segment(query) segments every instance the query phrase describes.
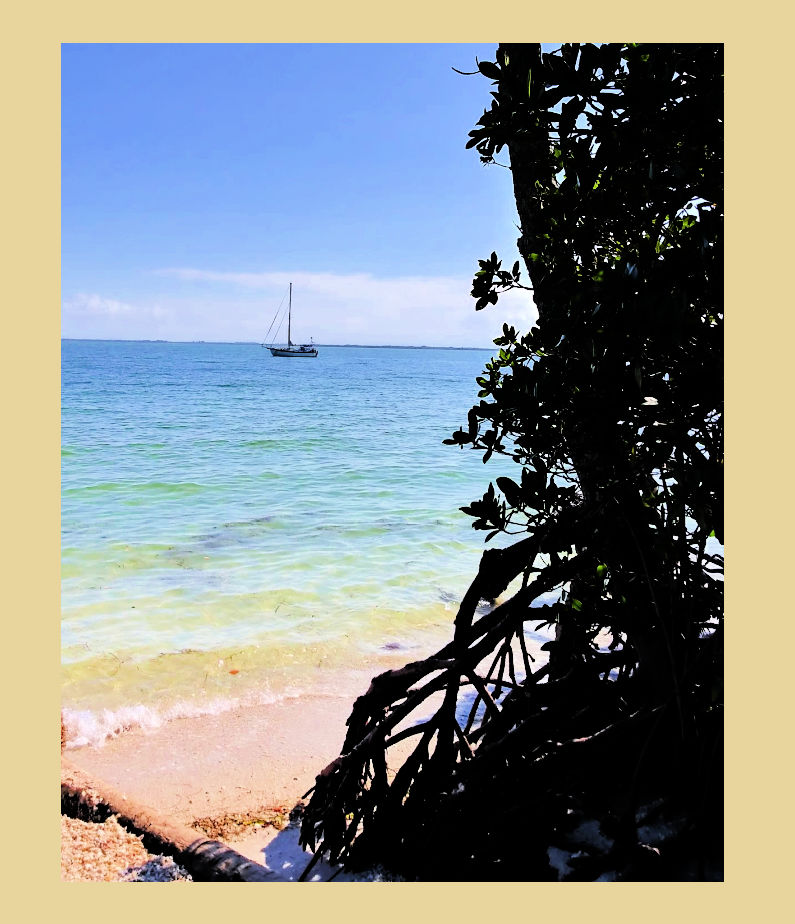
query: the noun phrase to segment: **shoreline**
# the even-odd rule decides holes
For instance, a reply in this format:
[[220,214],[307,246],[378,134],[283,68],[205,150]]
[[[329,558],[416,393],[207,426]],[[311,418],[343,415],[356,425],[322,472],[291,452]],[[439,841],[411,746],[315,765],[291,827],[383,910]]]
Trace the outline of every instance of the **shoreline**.
[[[367,690],[374,676],[429,656],[437,647],[426,644],[380,652],[369,664],[361,663],[321,672],[297,689],[286,689],[275,695],[271,688],[261,699],[255,695],[224,702],[223,707],[172,715],[165,709],[155,722],[122,722],[103,739],[73,747],[74,729],[67,720],[65,758],[81,771],[182,822],[189,823],[195,818],[266,809],[291,809],[314,785],[316,776],[341,753],[354,701]],[[541,647],[548,637],[534,632],[526,637],[528,649],[537,662],[546,659]],[[405,753],[400,744],[389,751],[397,770]]]
[[336,664],[287,664],[268,669],[246,663],[244,651],[220,660],[214,673],[227,683],[208,689],[201,682],[201,671],[195,672],[193,678],[180,677],[177,684],[168,688],[163,684],[175,678],[162,675],[155,679],[161,686],[143,694],[131,687],[124,698],[118,695],[124,684],[118,686],[113,699],[100,696],[91,702],[84,696],[74,699],[68,690],[62,690],[61,717],[65,727],[67,757],[88,748],[104,748],[117,739],[140,733],[153,734],[184,719],[207,720],[209,726],[213,719],[286,703],[345,700],[350,710],[354,700],[366,690],[374,676],[430,656],[449,641],[449,632],[427,629],[411,638],[388,642],[377,649],[367,652],[350,646],[347,652],[336,655]]
[[[295,880],[313,857],[299,847],[297,826],[282,831],[272,820],[299,814],[320,773],[341,754],[354,701],[368,689],[374,676],[424,658],[438,649],[426,637],[423,644],[390,646],[367,663],[357,663],[312,673],[306,684],[274,696],[271,687],[264,696],[224,702],[223,708],[173,715],[163,708],[156,722],[122,722],[100,743],[75,745],[76,724],[65,706],[67,739],[62,764],[69,764],[98,788],[119,794],[118,805],[143,805],[152,815],[218,840],[251,861]],[[388,751],[388,771],[396,772],[417,743],[408,737]],[[313,880],[361,881],[361,877],[318,864]],[[542,659],[545,636],[534,632],[527,637],[528,648],[536,659]],[[392,876],[374,869],[365,881]],[[432,710],[437,693],[423,708]],[[421,720],[418,713],[407,724]]]
[[189,824],[198,818],[277,809],[291,809],[313,785],[317,774],[340,753],[346,730],[345,724],[355,698],[342,693],[338,696],[310,696],[258,705],[236,706],[225,712],[172,719],[153,729],[136,728],[125,732],[99,746],[68,748],[64,755],[71,764],[91,778],[99,780],[180,823]]
[[[94,791],[116,793],[116,805],[143,807],[143,816],[158,818],[164,829],[194,829],[197,838],[207,837],[284,881],[297,881],[312,859],[312,853],[300,848],[298,821],[307,795],[319,773],[341,753],[353,700],[367,688],[360,684],[355,689],[341,688],[339,695],[312,695],[265,704],[241,706],[226,712],[173,719],[154,729],[132,729],[101,745],[69,748],[62,752],[62,797],[65,775],[89,781]],[[350,874],[321,860],[312,869],[308,881],[394,881],[395,877],[380,869]],[[402,742],[390,751],[389,769],[396,772],[411,742]],[[88,847],[92,838],[104,838],[96,824],[85,836]]]
[[[302,806],[304,794],[314,786],[316,775],[341,752],[353,698],[342,694],[336,697],[317,696],[235,708],[228,712],[174,719],[155,729],[135,729],[122,734],[99,747],[87,746],[65,750],[62,763],[77,771],[100,791],[117,791],[123,804],[138,804],[177,827],[194,828],[197,838],[208,832],[242,856],[289,879],[297,878],[311,859],[311,854],[299,848],[297,827],[282,830],[271,822],[276,816],[287,817],[294,808]],[[316,872],[325,879],[334,872],[324,866]]]

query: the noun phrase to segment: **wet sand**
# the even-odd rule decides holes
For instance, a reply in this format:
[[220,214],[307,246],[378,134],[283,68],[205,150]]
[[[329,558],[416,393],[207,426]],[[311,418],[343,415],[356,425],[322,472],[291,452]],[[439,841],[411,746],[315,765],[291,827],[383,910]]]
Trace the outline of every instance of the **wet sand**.
[[154,730],[134,729],[106,742],[102,747],[67,748],[64,754],[69,763],[85,774],[101,793],[105,786],[116,790],[131,801],[149,807],[154,815],[188,826],[216,821],[220,832],[215,836],[259,864],[277,864],[281,871],[296,879],[312,855],[298,848],[296,829],[286,834],[270,825],[229,826],[228,816],[259,818],[277,812],[288,813],[314,784],[315,776],[340,753],[353,700],[352,695],[291,699],[272,704],[243,707],[219,714],[176,719]]
[[[367,680],[352,686],[350,676],[340,696],[309,696],[263,705],[246,706],[218,714],[175,719],[154,730],[135,729],[124,733],[100,746],[67,748],[63,758],[88,777],[100,794],[105,786],[117,791],[125,798],[149,808],[152,814],[222,841],[242,855],[279,873],[282,878],[296,880],[312,857],[298,846],[298,828],[258,821],[280,813],[284,819],[314,784],[316,775],[340,754],[353,701],[369,685]],[[333,876],[341,881],[381,879],[383,873],[343,874],[321,862],[314,868],[309,880],[322,881]],[[409,744],[403,743],[390,752],[390,769],[396,770]]]
[[314,784],[315,776],[340,753],[353,700],[350,696],[325,696],[280,701],[272,704],[242,707],[218,714],[175,719],[154,730],[133,729],[97,747],[68,748],[64,756],[93,780],[106,783],[133,799],[180,823],[189,824],[196,818],[236,812],[252,812],[262,808],[291,808]]

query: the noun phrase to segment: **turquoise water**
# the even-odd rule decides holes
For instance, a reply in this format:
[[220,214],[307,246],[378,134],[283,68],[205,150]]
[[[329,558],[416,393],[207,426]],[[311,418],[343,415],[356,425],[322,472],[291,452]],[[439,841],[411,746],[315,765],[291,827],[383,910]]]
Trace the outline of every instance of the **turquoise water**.
[[304,690],[332,690],[341,669],[373,670],[392,659],[409,660],[449,640],[457,603],[476,571],[484,540],[458,508],[482,494],[490,480],[513,467],[509,459],[483,466],[480,454],[441,444],[465,419],[490,351],[382,348],[322,347],[318,359],[279,359],[255,344],[64,341],[62,345],[62,634],[63,700],[75,741],[152,716],[188,714],[255,697],[298,695]]

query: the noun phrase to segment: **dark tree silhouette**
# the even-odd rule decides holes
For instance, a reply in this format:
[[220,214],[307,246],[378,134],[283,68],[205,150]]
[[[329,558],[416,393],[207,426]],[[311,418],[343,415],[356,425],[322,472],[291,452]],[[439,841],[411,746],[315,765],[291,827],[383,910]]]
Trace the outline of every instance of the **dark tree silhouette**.
[[[493,82],[493,100],[469,138],[485,163],[509,155],[520,225],[519,250],[524,264],[505,269],[496,254],[480,262],[472,292],[480,311],[513,287],[531,288],[539,323],[524,335],[505,325],[497,354],[477,380],[480,401],[448,443],[512,456],[519,466],[516,479],[501,478],[465,510],[487,533],[523,533],[512,546],[484,551],[478,574],[460,605],[451,642],[433,657],[378,676],[353,706],[342,755],[319,775],[302,824],[302,843],[354,867],[378,861],[407,876],[425,879],[713,879],[722,877],[722,487],[723,63],[721,45],[566,45],[548,55],[537,45],[505,44],[478,71]],[[532,662],[524,633],[543,624],[555,630],[545,663]],[[387,772],[387,748],[414,737],[415,746],[396,774]],[[557,603],[539,606],[540,596],[558,590]]]

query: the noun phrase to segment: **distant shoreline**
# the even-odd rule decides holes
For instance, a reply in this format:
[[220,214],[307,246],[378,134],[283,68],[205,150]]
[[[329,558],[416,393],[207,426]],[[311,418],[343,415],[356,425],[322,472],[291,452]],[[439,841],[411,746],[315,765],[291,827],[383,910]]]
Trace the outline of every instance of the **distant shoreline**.
[[[138,340],[111,338],[70,338],[62,337],[61,342],[97,342],[120,343],[149,343],[193,344],[235,345],[260,346],[260,341],[208,341],[204,340],[176,341],[157,339],[148,339]],[[367,349],[413,349],[436,350],[475,351],[491,351],[494,347],[470,347],[384,344],[357,344],[353,343],[339,344],[314,343],[316,347],[362,348]]]

